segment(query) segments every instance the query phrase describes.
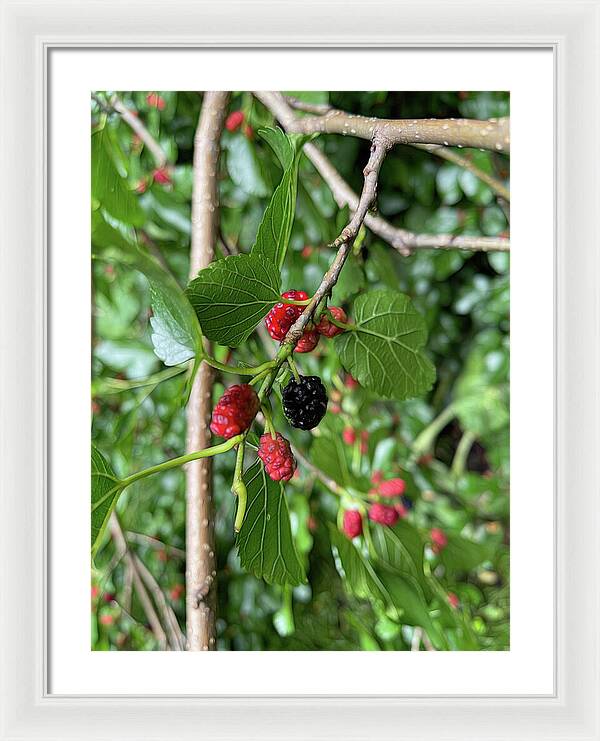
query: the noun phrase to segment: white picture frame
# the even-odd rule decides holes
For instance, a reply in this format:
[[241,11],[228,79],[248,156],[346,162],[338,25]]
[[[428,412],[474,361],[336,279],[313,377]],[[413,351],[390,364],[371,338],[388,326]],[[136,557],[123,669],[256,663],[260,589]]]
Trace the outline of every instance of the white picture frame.
[[[399,739],[600,739],[599,615],[598,454],[600,443],[598,268],[596,212],[600,197],[598,123],[600,80],[600,1],[578,2],[409,2],[345,3],[327,0],[314,5],[294,2],[185,2],[67,3],[35,1],[1,3],[2,96],[0,270],[2,313],[0,332],[1,393],[0,534],[0,739],[182,739],[204,737],[214,739]],[[456,697],[298,696],[173,697],[149,696],[53,696],[46,691],[47,659],[46,642],[47,414],[47,204],[47,76],[50,50],[62,46],[141,47],[368,47],[544,47],[553,49],[556,68],[556,361],[556,692],[551,696]]]

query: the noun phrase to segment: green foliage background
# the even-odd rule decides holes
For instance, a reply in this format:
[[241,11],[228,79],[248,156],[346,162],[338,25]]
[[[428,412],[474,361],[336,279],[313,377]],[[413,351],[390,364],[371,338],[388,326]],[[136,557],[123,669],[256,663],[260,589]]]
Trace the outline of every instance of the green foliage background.
[[[366,492],[373,470],[406,478],[412,511],[394,530],[373,527],[374,546],[392,562],[408,550],[411,563],[425,556],[422,584],[426,612],[421,601],[411,608],[411,594],[397,595],[405,612],[395,616],[378,603],[375,587],[345,552],[350,544],[338,531],[340,501],[304,467],[286,489],[296,547],[307,569],[308,583],[296,587],[269,585],[242,569],[233,541],[234,501],[229,490],[236,456],[232,452],[214,458],[218,571],[218,648],[233,650],[410,650],[415,624],[424,625],[442,649],[501,650],[509,648],[509,458],[508,399],[509,255],[425,250],[403,258],[367,230],[359,254],[352,257],[332,298],[354,318],[353,301],[367,289],[394,289],[406,293],[426,319],[429,335],[425,351],[437,369],[437,380],[428,396],[401,402],[381,400],[360,387],[348,388],[335,343],[322,341],[316,353],[297,358],[303,373],[321,375],[330,393],[330,410],[315,436],[289,428],[278,408],[274,420],[315,465],[342,485],[361,485]],[[185,446],[185,375],[164,367],[153,352],[150,336],[150,290],[146,279],[129,265],[94,259],[92,437],[120,477],[183,453]],[[189,261],[193,136],[201,106],[201,95],[160,91],[165,110],[148,105],[146,92],[119,92],[128,107],[135,109],[173,162],[171,187],[152,182],[153,159],[118,115],[102,112],[102,92],[91,105],[94,126],[106,116],[102,137],[93,138],[93,168],[106,167],[107,158],[117,167],[131,196],[123,221],[137,226],[139,240],[167,266],[182,287],[186,286]],[[392,223],[419,232],[498,236],[508,229],[506,215],[490,189],[468,172],[420,150],[398,145],[387,157],[378,185],[378,209]],[[159,581],[184,628],[184,473],[179,468],[131,485],[116,507],[131,546]],[[224,132],[219,186],[221,206],[219,257],[225,256],[227,243],[246,253],[250,249],[271,194],[281,178],[281,166],[266,143],[250,131]],[[282,275],[282,289],[315,290],[333,255],[327,244],[336,237],[347,215],[339,211],[328,188],[305,157],[300,157],[296,218]],[[487,117],[509,115],[508,94],[487,92],[309,93],[310,98],[356,113],[384,117]],[[92,643],[94,650],[152,650],[157,646],[136,598],[124,610],[125,569],[108,537],[99,549],[93,574]],[[316,140],[356,191],[360,191],[369,144],[351,137],[327,136]],[[255,365],[271,358],[276,350],[255,333],[233,352],[233,361]],[[253,130],[274,124],[270,114],[247,93],[233,93],[230,110],[242,109]],[[506,181],[509,159],[496,153],[461,150],[483,169]],[[368,431],[368,453],[339,444],[343,427]],[[429,528],[440,527],[449,535],[449,546],[437,557],[428,546]],[[458,595],[459,609],[448,608],[447,592]],[[94,236],[93,250],[103,245],[100,229]],[[215,400],[223,393],[223,378],[217,378]],[[142,179],[147,185],[144,193],[135,193]],[[217,359],[226,361],[227,349],[221,348]]]

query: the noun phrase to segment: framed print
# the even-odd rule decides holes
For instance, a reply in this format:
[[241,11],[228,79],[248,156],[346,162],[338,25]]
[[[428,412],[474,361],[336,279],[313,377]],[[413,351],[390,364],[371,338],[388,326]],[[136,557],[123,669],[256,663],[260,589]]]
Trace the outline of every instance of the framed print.
[[596,457],[598,438],[598,326],[594,205],[597,200],[598,3],[497,6],[493,3],[363,5],[272,3],[171,3],[166,6],[79,4],[2,4],[3,165],[2,480],[2,666],[0,738],[234,738],[597,738],[598,632]]

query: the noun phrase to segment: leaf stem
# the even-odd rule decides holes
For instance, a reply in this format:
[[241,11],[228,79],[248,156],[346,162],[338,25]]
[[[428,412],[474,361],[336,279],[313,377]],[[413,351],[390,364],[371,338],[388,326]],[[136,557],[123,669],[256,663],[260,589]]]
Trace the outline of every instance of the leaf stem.
[[239,375],[250,375],[255,376],[263,373],[274,367],[276,361],[272,360],[268,361],[256,367],[232,366],[220,362],[212,357],[208,356],[204,358],[205,362],[214,368],[226,372],[233,373]]
[[412,446],[412,451],[414,456],[418,457],[428,452],[431,448],[436,438],[442,430],[456,415],[454,404],[449,404],[417,437]]
[[475,436],[470,430],[465,431],[460,440],[456,449],[451,468],[451,473],[457,478],[463,475],[466,465],[469,453],[475,441]]
[[185,464],[191,461],[216,455],[221,453],[226,452],[242,441],[243,435],[238,435],[220,444],[171,459],[151,467],[142,470],[122,480],[121,483],[124,488],[139,480],[154,474],[162,472]]

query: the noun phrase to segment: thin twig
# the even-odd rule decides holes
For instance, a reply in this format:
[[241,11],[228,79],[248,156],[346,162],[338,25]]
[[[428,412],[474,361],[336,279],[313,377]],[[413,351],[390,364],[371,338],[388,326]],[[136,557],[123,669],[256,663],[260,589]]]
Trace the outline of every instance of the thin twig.
[[186,556],[185,551],[174,546],[169,545],[158,539],[148,535],[131,531],[127,531],[126,536],[127,540],[133,542],[150,547],[158,551],[164,550],[168,554],[172,555],[180,559],[185,559]]
[[[212,458],[206,458],[189,464],[186,469],[186,629],[189,651],[214,650],[216,646],[216,566],[214,526],[214,509],[212,493]],[[214,259],[214,246],[217,234],[218,214],[217,174],[220,151],[220,138],[224,123],[229,94],[225,92],[205,92],[194,142],[192,216],[190,267],[190,279]],[[209,422],[211,414],[214,371],[208,364],[203,362],[193,385],[186,412],[187,422],[186,450],[190,452],[208,447],[210,440]]]
[[[419,143],[478,148],[507,153],[510,151],[510,127],[508,118],[495,118],[484,121],[469,119],[383,119],[353,114],[332,109],[321,115],[311,115],[303,117],[294,117],[290,129],[296,133],[324,133],[354,136],[372,141],[376,134],[383,135],[390,144],[412,144]],[[273,95],[276,105],[282,104],[290,108],[282,93],[272,91],[257,91],[253,93],[264,103],[269,96],[273,105]]]
[[297,447],[293,446],[292,451],[295,458],[301,462],[303,466],[309,470],[325,487],[338,496],[345,496],[346,494],[345,490],[333,479],[325,474],[322,470],[318,468],[310,461],[303,454]]
[[137,554],[134,556],[135,564],[142,579],[153,598],[154,602],[160,611],[172,651],[185,651],[185,638],[181,630],[176,616],[171,606],[168,602],[162,589],[153,575]]
[[[363,223],[402,255],[409,255],[415,249],[457,249],[473,251],[510,251],[510,241],[505,238],[423,234],[417,234],[394,226],[382,217],[372,213],[367,213]],[[303,151],[329,187],[339,207],[347,206],[353,210],[357,209],[359,198],[342,177],[325,154],[313,143],[304,144]],[[286,130],[290,131],[295,115],[285,100],[279,102],[268,93],[264,93],[261,99],[264,104],[277,118]]]
[[146,616],[152,631],[158,643],[159,650],[166,650],[167,646],[167,637],[139,573],[133,555],[127,546],[126,540],[117,516],[113,510],[109,522],[109,527],[112,538],[118,551],[123,553],[123,558],[127,567],[131,569],[133,584],[141,606]]
[[470,172],[487,185],[499,196],[510,203],[510,191],[503,183],[488,173],[479,168],[469,159],[460,155],[453,150],[442,146],[427,144],[412,144],[413,147],[429,152]]
[[372,143],[370,157],[363,171],[364,179],[363,188],[356,208],[349,223],[341,232],[338,238],[334,241],[332,246],[338,248],[338,252],[308,305],[287,333],[284,342],[295,345],[301,336],[308,323],[322,300],[330,293],[337,282],[340,273],[352,247],[353,242],[364,220],[368,210],[374,203],[376,196],[378,175],[390,145],[385,136],[377,134]]
[[111,97],[110,102],[111,106],[131,128],[135,132],[151,153],[158,167],[162,167],[166,164],[168,159],[166,154],[160,145],[150,133],[139,117],[134,114],[122,101],[116,94]]

